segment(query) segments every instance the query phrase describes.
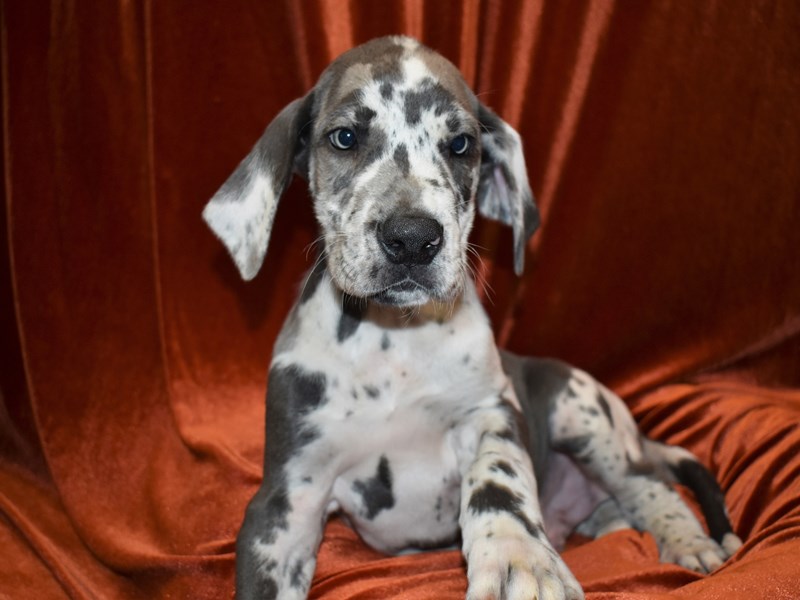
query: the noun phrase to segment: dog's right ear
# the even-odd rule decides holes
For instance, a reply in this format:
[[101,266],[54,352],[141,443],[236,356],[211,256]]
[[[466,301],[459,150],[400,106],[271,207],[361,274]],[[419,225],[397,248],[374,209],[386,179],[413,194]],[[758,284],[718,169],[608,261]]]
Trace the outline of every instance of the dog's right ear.
[[243,279],[250,280],[257,274],[264,260],[278,202],[291,180],[293,171],[307,177],[308,159],[308,141],[312,120],[313,92],[288,104],[271,122],[253,148],[207,204],[202,213],[204,220],[225,245],[238,268]]
[[539,215],[529,184],[520,136],[512,127],[483,104],[479,104],[478,116],[482,130],[481,134],[482,150],[480,180],[477,195],[478,210],[485,217],[499,221],[512,228],[514,248],[514,270],[517,275],[521,275],[523,271],[527,242],[539,226]]

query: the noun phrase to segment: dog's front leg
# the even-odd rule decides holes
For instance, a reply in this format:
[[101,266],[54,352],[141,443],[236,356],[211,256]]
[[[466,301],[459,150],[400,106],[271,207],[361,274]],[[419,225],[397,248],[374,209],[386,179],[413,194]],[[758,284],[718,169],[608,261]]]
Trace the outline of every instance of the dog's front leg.
[[[249,504],[243,524],[237,539],[236,556],[236,600],[306,600],[316,564],[316,555],[322,536],[323,506],[312,494],[302,498],[302,492],[286,497],[282,491],[270,490],[263,486]],[[285,514],[285,519],[276,522],[275,514]]]
[[316,555],[321,539],[329,502],[332,483],[327,457],[330,450],[325,439],[311,422],[315,409],[325,401],[325,377],[294,365],[280,367],[273,365],[270,372],[267,399],[267,418],[263,484],[249,504],[237,539],[236,552],[236,596],[238,600],[304,600],[307,596],[316,565]]
[[462,449],[468,457],[463,472],[460,521],[463,539],[463,550],[467,563],[469,584],[467,600],[555,600],[584,598],[580,586],[549,541],[544,532],[531,460],[524,446],[525,433],[516,400],[507,393],[496,406],[475,411],[462,431]]

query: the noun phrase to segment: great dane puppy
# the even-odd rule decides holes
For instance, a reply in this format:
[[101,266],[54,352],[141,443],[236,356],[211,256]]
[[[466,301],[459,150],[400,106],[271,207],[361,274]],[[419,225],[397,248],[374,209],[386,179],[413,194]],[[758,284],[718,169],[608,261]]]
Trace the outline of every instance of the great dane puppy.
[[[277,205],[294,172],[307,179],[322,234],[322,251],[277,339],[269,373],[263,484],[249,504],[237,542],[237,596],[241,599],[306,599],[325,522],[331,513],[342,512],[367,543],[387,553],[460,544],[467,563],[469,600],[582,599],[582,589],[556,551],[573,529],[592,537],[625,526],[653,533],[663,559],[703,572],[717,568],[742,544],[731,528],[720,489],[713,477],[688,451],[652,441],[641,435],[622,400],[585,373],[556,361],[519,357],[499,351],[470,275],[468,237],[476,211],[512,227],[515,272],[522,273],[527,241],[538,225],[519,134],[477,99],[452,63],[408,37],[380,38],[343,54],[324,71],[315,87],[280,112],[245,159],[206,206],[203,217],[228,249],[245,280],[255,276],[264,258]],[[710,537],[670,484],[678,481],[692,487],[709,523]]]

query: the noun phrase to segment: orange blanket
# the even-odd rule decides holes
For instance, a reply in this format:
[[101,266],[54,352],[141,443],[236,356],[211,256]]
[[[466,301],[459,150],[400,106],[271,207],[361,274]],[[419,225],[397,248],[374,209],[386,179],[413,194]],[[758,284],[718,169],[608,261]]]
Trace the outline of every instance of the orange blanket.
[[[350,46],[387,32],[415,35],[454,61],[483,100],[521,131],[532,183],[544,224],[530,246],[525,276],[512,275],[510,232],[479,222],[472,239],[480,249],[485,302],[501,345],[517,352],[558,357],[591,372],[625,398],[645,433],[692,449],[718,475],[744,548],[710,577],[659,563],[653,539],[629,530],[594,541],[572,537],[564,556],[591,598],[791,598],[800,596],[800,140],[800,5],[792,0],[707,2],[518,2],[464,1],[320,2],[238,0],[231,2],[7,2],[2,4],[3,200],[0,231],[0,598],[226,598],[233,594],[233,543],[245,505],[261,479],[266,369],[272,344],[293,299],[316,232],[304,184],[296,181],[280,207],[264,271],[254,283],[245,284],[199,217],[202,207],[280,108],[305,91],[332,57]],[[313,599],[463,598],[467,580],[457,550],[388,558],[368,549],[340,520],[328,524],[312,592]]]

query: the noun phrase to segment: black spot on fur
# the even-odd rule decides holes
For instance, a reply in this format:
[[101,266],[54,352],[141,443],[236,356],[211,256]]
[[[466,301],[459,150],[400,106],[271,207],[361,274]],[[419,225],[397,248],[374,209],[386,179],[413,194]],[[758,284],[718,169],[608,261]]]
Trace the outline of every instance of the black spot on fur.
[[453,115],[449,116],[446,121],[446,125],[450,133],[455,133],[460,130],[461,126],[460,120],[458,118],[454,113]]
[[305,422],[303,417],[328,401],[325,395],[326,378],[322,373],[310,372],[297,365],[273,368],[270,372],[268,383],[267,404],[267,431],[265,447],[265,453],[269,458],[269,464],[265,466],[265,476],[283,466],[290,456],[300,448],[314,441],[319,435],[319,431]]
[[510,428],[506,428],[495,433],[496,436],[501,439],[513,442],[517,440],[514,430]]
[[364,133],[359,133],[360,138],[365,138],[364,147],[368,149],[363,154],[354,171],[353,176],[359,172],[363,172],[364,169],[383,156],[386,149],[387,140],[385,134],[373,128],[368,134]]
[[382,97],[386,100],[390,100],[392,98],[394,91],[394,85],[388,81],[384,81],[380,86],[380,93]]
[[337,340],[342,343],[352,336],[358,328],[362,319],[364,309],[363,304],[357,299],[345,293],[342,300],[342,311],[337,330]]
[[353,179],[351,173],[345,174],[337,174],[333,180],[332,187],[332,192],[335,194],[339,194],[346,189]]
[[447,111],[451,110],[455,104],[454,98],[450,92],[440,84],[434,83],[431,79],[427,78],[422,81],[418,89],[406,93],[404,106],[407,125],[416,125],[420,122],[422,112],[426,110],[433,110],[436,115],[440,115]]
[[498,460],[489,468],[494,472],[502,472],[509,476],[509,477],[516,478],[517,474],[508,462],[502,460]]
[[492,482],[487,482],[480,488],[474,491],[470,498],[468,506],[474,513],[479,514],[487,512],[510,512],[517,509],[521,503],[521,499],[505,486],[499,485]]
[[388,333],[384,332],[381,339],[381,350],[386,351],[390,349],[391,347],[391,341],[389,336]]
[[584,452],[591,442],[592,436],[587,434],[561,440],[554,441],[553,446],[558,451],[573,456],[581,455]]
[[290,587],[297,589],[304,589],[307,583],[303,574],[304,560],[297,560],[292,570],[290,582]]
[[614,426],[614,422],[611,410],[608,402],[602,393],[598,391],[597,396],[597,401],[604,413],[608,419],[612,427]]
[[364,385],[363,388],[365,392],[369,397],[373,399],[377,399],[380,395],[380,391],[377,387],[370,385]]
[[364,481],[358,480],[353,483],[353,489],[362,496],[367,520],[372,520],[383,510],[393,508],[395,501],[392,491],[392,476],[388,460],[384,454],[379,461],[376,476]]
[[635,475],[645,477],[654,481],[662,481],[658,475],[656,467],[651,461],[644,457],[643,456],[640,460],[634,461],[628,452],[625,452],[625,458],[629,475]]
[[394,155],[394,159],[398,166],[403,176],[408,176],[410,170],[410,166],[408,152],[405,144],[399,144],[395,150]]
[[313,269],[308,274],[303,286],[299,302],[302,304],[304,303],[313,296],[321,280],[326,269],[325,260],[318,260]]
[[[275,367],[269,372],[267,406],[276,411],[282,406],[287,407],[293,414],[302,416],[315,409],[325,402],[326,377],[323,373],[307,371],[298,365]],[[287,418],[291,415],[275,414],[274,417],[279,420]],[[276,400],[270,403],[270,398],[274,398]]]
[[507,487],[492,482],[488,482],[473,492],[468,503],[470,510],[477,514],[489,512],[505,512],[512,516],[520,522],[531,536],[538,539],[544,534],[541,525],[533,523],[522,513],[522,500]]
[[364,130],[368,128],[371,121],[376,115],[375,111],[365,106],[361,106],[355,110],[355,122],[357,129]]
[[257,597],[262,598],[278,598],[278,590],[276,582],[270,577],[264,577],[262,576],[259,581],[259,584],[257,592]]
[[372,77],[377,81],[384,83],[398,82],[402,80],[403,74],[399,59],[404,51],[403,47],[399,45],[392,45],[382,51],[380,56],[371,56],[364,64],[370,65]]
[[521,444],[527,450],[529,450],[529,437],[528,426],[524,416],[508,399],[500,397],[500,405],[506,412],[508,423],[508,428],[504,430],[497,432],[498,437]]

